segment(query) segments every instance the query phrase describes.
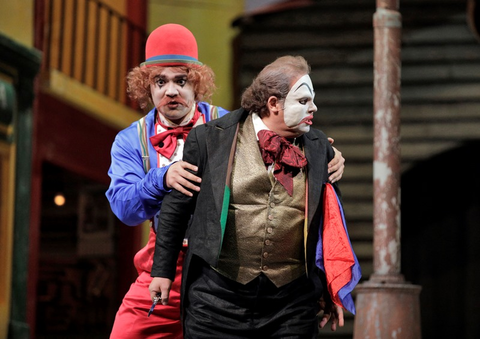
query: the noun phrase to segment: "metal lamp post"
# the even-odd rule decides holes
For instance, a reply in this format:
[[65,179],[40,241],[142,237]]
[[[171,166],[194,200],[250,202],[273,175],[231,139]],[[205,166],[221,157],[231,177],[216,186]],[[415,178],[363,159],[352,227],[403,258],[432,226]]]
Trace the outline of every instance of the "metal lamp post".
[[421,287],[406,283],[400,272],[400,168],[400,122],[401,36],[402,20],[399,11],[399,0],[377,0],[377,9],[373,19],[374,35],[374,181],[374,272],[368,281],[357,286],[356,313],[354,331],[354,339],[375,338],[405,338],[412,339],[421,338],[419,296]]

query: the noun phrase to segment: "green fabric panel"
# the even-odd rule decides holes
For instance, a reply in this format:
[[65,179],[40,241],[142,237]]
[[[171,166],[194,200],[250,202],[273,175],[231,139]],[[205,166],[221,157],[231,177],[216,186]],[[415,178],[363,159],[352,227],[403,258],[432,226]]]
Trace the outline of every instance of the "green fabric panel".
[[230,196],[231,191],[229,186],[227,185],[226,185],[224,193],[220,223],[221,221],[221,241],[220,252],[222,247],[224,235],[225,232],[229,206]]

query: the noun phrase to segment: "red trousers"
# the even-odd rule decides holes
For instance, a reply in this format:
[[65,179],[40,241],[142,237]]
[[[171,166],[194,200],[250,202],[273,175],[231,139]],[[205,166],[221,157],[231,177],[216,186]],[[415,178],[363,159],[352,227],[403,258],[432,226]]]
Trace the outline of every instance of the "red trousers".
[[147,314],[152,304],[148,288],[152,278],[150,275],[153,259],[156,235],[151,228],[147,245],[136,254],[134,259],[134,263],[139,275],[126,294],[116,315],[110,338],[113,339],[146,339],[160,338],[179,339],[183,339],[182,326],[180,320],[180,291],[182,268],[186,247],[181,251],[177,262],[176,276],[171,289],[169,299],[169,304],[165,306],[158,304],[151,315],[147,318]]

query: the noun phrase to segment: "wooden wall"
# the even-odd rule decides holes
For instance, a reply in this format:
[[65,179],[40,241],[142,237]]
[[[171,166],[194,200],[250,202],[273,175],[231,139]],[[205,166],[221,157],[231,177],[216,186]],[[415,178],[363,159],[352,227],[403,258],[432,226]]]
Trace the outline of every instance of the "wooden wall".
[[[291,1],[291,8],[273,7],[268,11],[242,17],[236,22],[241,31],[237,40],[236,78],[237,98],[261,68],[278,57],[286,54],[303,55],[313,67],[311,75],[316,91],[316,104],[319,109],[315,117],[314,126],[321,129],[336,140],[335,144],[346,158],[346,171],[340,185],[342,191],[348,226],[355,250],[360,260],[364,278],[368,279],[373,269],[372,261],[373,187],[373,36],[372,17],[375,11],[375,1],[359,0]],[[403,22],[402,52],[401,133],[402,171],[407,171],[436,155],[461,146],[466,142],[480,138],[480,44],[467,22],[467,0],[401,0],[400,6]],[[352,319],[335,337],[351,337]],[[462,158],[451,160],[458,162],[459,177],[462,172]]]

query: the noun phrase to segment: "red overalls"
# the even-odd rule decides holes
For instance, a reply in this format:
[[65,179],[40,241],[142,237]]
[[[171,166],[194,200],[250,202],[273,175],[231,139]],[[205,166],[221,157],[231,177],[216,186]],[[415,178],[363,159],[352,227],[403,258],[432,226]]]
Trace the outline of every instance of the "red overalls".
[[155,247],[156,234],[151,227],[147,245],[136,254],[134,258],[134,263],[139,275],[125,296],[116,316],[112,331],[110,337],[112,339],[133,339],[158,338],[181,339],[183,338],[182,326],[180,320],[180,294],[182,269],[185,253],[187,248],[185,245],[180,253],[177,263],[176,275],[170,292],[168,305],[157,304],[152,314],[148,318],[147,315],[152,303],[148,288],[152,280],[150,275]]

